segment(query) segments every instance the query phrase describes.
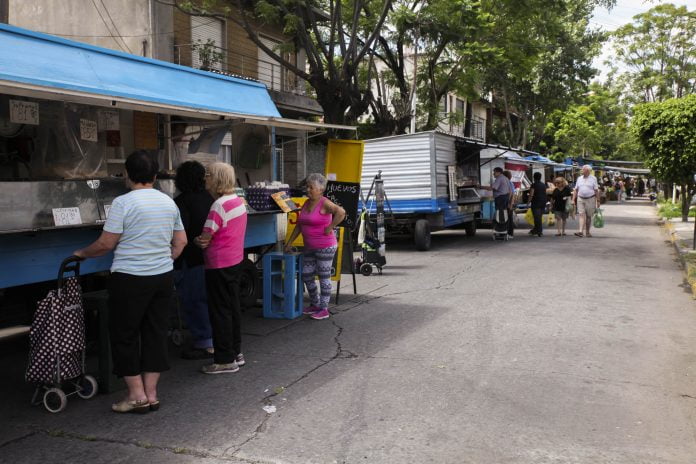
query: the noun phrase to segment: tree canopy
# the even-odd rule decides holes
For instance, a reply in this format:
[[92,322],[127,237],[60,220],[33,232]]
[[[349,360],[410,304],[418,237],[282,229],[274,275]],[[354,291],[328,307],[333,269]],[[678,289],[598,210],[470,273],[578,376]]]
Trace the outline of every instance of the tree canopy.
[[[690,95],[686,97],[669,99],[662,102],[656,102],[641,104],[636,107],[632,127],[640,142],[644,147],[647,153],[646,164],[655,173],[657,177],[667,182],[673,182],[689,187],[694,185],[694,175],[696,171],[696,95]],[[683,196],[683,215],[685,219],[688,213],[687,192],[691,188],[685,188]]]

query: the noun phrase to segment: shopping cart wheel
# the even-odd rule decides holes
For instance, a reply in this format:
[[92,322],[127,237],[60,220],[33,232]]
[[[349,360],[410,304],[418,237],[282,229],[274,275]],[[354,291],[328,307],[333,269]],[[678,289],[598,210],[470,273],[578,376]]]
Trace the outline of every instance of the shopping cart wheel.
[[370,276],[372,274],[373,270],[373,269],[371,265],[367,263],[363,263],[360,267],[360,271],[362,275],[366,276]]
[[79,397],[83,399],[90,399],[95,396],[98,390],[98,386],[97,382],[95,378],[89,375],[84,375],[77,383],[78,388],[76,392]]
[[185,343],[185,334],[183,330],[179,329],[173,329],[171,333],[171,338],[172,342],[175,346],[180,347]]
[[43,398],[43,403],[46,410],[52,413],[57,413],[62,411],[66,408],[67,404],[67,397],[63,390],[59,388],[50,388],[45,391]]

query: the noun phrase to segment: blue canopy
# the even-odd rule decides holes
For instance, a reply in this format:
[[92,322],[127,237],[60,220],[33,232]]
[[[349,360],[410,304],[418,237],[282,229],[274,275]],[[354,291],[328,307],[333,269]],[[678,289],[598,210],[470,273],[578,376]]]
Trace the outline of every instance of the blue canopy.
[[280,115],[263,84],[238,78],[230,77],[76,42],[0,23],[0,93],[6,93],[52,99],[58,98],[116,108],[144,109],[169,114],[203,115],[248,118],[274,118]]

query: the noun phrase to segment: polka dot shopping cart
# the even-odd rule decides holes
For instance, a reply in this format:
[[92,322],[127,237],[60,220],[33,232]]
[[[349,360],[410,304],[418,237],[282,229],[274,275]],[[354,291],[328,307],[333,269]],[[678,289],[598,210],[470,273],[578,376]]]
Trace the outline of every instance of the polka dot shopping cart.
[[[48,412],[57,413],[65,409],[68,396],[76,395],[84,399],[92,398],[97,392],[97,383],[95,378],[85,374],[85,352],[86,348],[84,315],[81,286],[79,280],[80,258],[72,256],[62,262],[58,275],[57,288],[50,291],[46,297],[39,301],[30,332],[30,352],[26,380],[37,385],[32,401],[34,405],[43,404]],[[72,272],[72,277],[65,277]]]

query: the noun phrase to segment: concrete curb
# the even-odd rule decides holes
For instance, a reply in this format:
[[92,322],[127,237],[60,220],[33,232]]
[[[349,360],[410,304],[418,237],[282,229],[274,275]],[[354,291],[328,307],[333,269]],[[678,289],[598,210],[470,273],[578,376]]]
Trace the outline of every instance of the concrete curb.
[[696,252],[682,246],[681,241],[672,224],[664,218],[660,218],[658,222],[669,237],[669,239],[676,251],[685,273],[685,279],[691,288],[692,298],[696,299]]

